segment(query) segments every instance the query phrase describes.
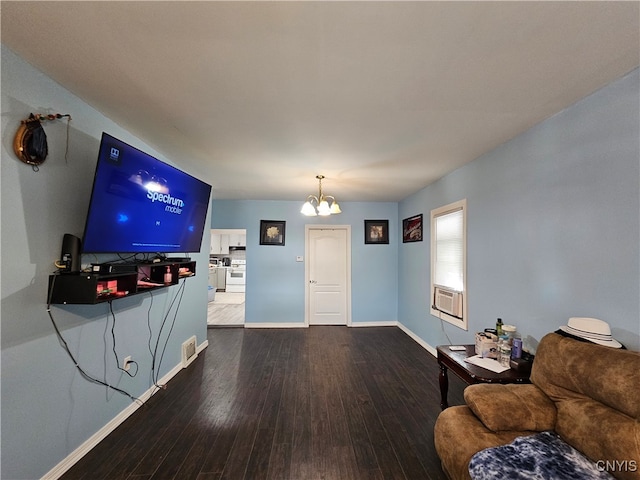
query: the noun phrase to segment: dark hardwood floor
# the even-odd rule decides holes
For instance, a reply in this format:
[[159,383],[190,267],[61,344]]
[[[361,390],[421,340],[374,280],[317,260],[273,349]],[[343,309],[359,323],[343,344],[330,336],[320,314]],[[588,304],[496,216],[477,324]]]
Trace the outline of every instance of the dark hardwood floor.
[[[173,378],[165,390],[160,391],[65,474],[62,479],[128,479],[132,480],[185,479],[205,480],[272,479],[312,480],[321,479],[445,479],[433,445],[433,426],[439,411],[438,365],[434,358],[397,327],[353,328],[334,326],[318,326],[305,329],[208,329],[209,346],[196,361]],[[461,404],[464,384],[450,374],[449,403]]]

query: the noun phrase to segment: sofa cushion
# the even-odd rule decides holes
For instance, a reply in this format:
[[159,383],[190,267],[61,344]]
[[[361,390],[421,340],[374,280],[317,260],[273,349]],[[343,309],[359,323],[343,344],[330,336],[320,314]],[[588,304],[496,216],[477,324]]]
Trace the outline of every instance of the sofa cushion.
[[537,386],[528,384],[523,385],[475,384],[466,388],[464,392],[465,402],[486,427],[495,432],[506,430],[527,430],[540,432],[554,429],[556,421],[556,406]]
[[469,465],[469,473],[472,480],[494,480],[498,478],[506,478],[515,480],[524,479],[554,480],[558,479],[569,480],[608,480],[614,478],[601,467],[588,459],[553,432],[543,432],[529,436],[516,438],[511,444],[485,449],[475,454],[471,459]]
[[553,333],[546,335],[540,342],[532,368],[531,381],[540,388],[554,401],[583,397],[587,397],[597,401],[634,419],[640,419],[640,404],[637,393],[640,382],[640,353],[582,342]]
[[471,458],[478,450],[501,445],[511,442],[519,436],[528,435],[536,432],[520,431],[508,431],[492,432],[484,426],[467,406],[452,406],[441,412],[436,421],[434,429],[434,441],[436,450],[441,461],[442,467],[449,479],[462,480],[469,479],[468,463]]
[[640,479],[640,422],[631,419],[625,415],[588,398],[558,402],[558,420],[556,430],[566,441],[577,448],[594,461],[601,461],[611,465],[612,472],[616,477],[624,479]]

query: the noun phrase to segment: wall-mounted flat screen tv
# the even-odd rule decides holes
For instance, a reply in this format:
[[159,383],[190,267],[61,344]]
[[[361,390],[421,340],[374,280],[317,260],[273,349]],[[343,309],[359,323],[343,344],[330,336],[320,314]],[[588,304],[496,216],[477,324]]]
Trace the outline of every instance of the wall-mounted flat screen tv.
[[98,157],[90,203],[81,249],[87,253],[153,253],[200,252],[209,201],[211,186],[103,132]]

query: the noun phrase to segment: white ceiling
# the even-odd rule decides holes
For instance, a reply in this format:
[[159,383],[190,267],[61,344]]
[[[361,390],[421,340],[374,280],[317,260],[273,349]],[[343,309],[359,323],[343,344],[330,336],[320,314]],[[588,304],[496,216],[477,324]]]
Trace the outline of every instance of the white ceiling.
[[315,174],[325,174],[324,191],[342,201],[399,201],[639,66],[639,2],[162,2],[1,2],[2,42],[40,70],[173,161],[214,186],[213,198],[301,200],[318,189]]

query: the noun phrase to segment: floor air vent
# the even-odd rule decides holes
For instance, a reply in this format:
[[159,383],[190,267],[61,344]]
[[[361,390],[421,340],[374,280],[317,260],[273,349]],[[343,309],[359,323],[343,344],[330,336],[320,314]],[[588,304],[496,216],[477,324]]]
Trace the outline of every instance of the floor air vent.
[[192,362],[197,358],[196,345],[196,336],[193,336],[182,344],[182,367],[185,368]]

